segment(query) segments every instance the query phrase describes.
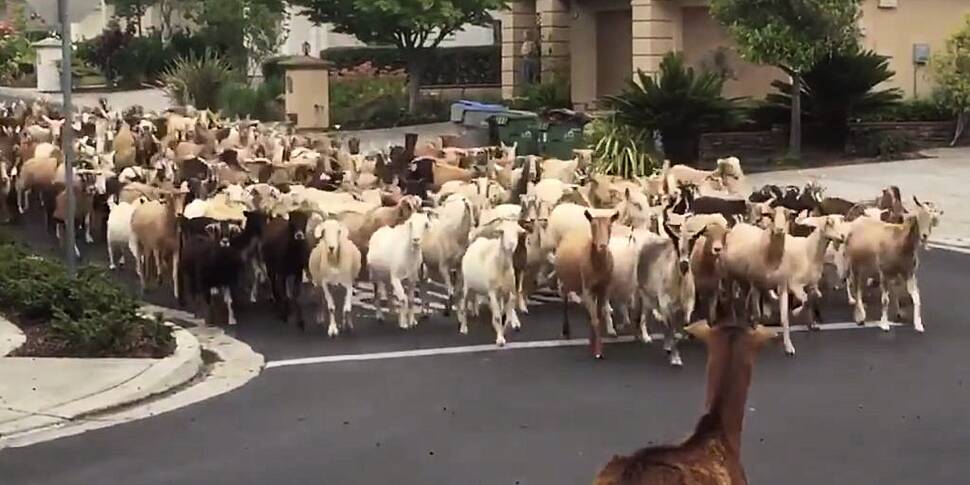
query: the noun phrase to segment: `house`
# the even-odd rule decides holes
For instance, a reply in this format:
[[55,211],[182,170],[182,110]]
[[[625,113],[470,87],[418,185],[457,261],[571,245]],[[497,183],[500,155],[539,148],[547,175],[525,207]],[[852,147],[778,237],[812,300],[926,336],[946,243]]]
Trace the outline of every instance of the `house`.
[[[559,75],[570,81],[573,102],[578,109],[595,109],[602,96],[618,93],[635,70],[656,73],[664,53],[681,50],[689,63],[695,67],[720,70],[728,75],[724,93],[729,96],[748,96],[760,98],[770,91],[770,82],[785,75],[778,68],[750,64],[740,58],[729,35],[710,15],[707,0],[513,0],[502,16],[503,97],[512,98],[523,84],[520,45],[529,31],[537,32],[541,45],[541,72],[544,79]],[[963,0],[863,0],[860,28],[863,46],[890,58],[890,66],[897,73],[889,84],[902,90],[908,97],[928,95],[932,90],[932,81],[926,62],[914,60],[914,55],[928,48],[931,54],[943,48],[946,38],[959,28],[965,14],[970,13],[970,2]]]

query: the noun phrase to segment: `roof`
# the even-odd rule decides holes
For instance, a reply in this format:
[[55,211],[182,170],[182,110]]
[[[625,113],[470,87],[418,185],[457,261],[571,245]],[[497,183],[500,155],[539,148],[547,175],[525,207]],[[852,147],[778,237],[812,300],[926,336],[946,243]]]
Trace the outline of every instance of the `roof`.
[[329,67],[330,63],[324,60],[308,56],[299,55],[297,56],[289,56],[281,60],[278,65],[288,69],[325,69]]

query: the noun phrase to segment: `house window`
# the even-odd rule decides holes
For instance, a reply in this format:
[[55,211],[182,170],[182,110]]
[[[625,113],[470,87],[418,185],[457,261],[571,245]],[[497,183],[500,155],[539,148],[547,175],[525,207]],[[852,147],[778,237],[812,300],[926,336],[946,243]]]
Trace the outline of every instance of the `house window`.
[[898,0],[879,0],[878,3],[878,7],[881,8],[885,8],[890,9],[899,7],[898,6]]

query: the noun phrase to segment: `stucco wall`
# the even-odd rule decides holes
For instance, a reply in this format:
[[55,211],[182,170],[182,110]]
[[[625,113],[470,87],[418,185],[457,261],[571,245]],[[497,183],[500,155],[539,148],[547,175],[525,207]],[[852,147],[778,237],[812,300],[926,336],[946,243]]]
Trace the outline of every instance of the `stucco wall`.
[[[863,15],[860,22],[863,32],[863,45],[881,54],[891,57],[891,67],[897,73],[890,84],[903,90],[907,96],[914,96],[914,82],[913,43],[930,43],[932,54],[941,51],[947,38],[960,27],[966,14],[970,13],[970,0],[898,0],[896,8],[878,8],[878,0],[868,0],[863,7]],[[933,82],[928,66],[921,66],[916,73],[916,92],[919,97],[927,96],[932,92]]]
[[720,56],[724,61],[723,66],[729,69],[730,78],[725,85],[725,96],[749,96],[755,98],[763,98],[765,94],[772,91],[771,82],[776,79],[785,77],[784,73],[777,68],[752,64],[741,59],[734,48],[735,44],[728,34],[709,14],[707,7],[688,7],[683,9],[683,36],[685,40],[683,50],[686,61],[697,68],[704,67],[714,69],[719,65],[714,60]]

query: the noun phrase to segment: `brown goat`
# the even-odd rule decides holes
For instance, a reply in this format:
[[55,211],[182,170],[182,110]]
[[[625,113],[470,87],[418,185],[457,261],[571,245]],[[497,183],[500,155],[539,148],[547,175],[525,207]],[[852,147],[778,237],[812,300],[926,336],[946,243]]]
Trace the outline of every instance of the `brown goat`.
[[698,422],[692,435],[680,445],[646,447],[626,457],[614,456],[595,478],[594,485],[745,485],[747,480],[741,457],[741,437],[745,407],[757,352],[777,334],[762,327],[717,326],[712,328],[703,320],[686,328],[690,334],[705,342],[708,350],[706,410]]
[[145,275],[149,266],[149,258],[153,258],[157,278],[160,285],[162,279],[163,265],[171,263],[173,286],[176,298],[179,296],[178,281],[178,252],[179,238],[177,232],[177,220],[184,207],[185,193],[178,191],[165,191],[162,200],[152,200],[139,205],[133,213],[131,221],[132,237],[130,248],[135,258],[141,291],[145,290]]
[[605,307],[609,297],[610,277],[612,273],[613,259],[608,245],[611,235],[611,224],[618,219],[618,212],[609,217],[595,217],[586,209],[585,215],[590,224],[591,232],[573,231],[567,234],[557,246],[555,258],[555,270],[560,282],[560,292],[563,299],[563,336],[569,339],[570,333],[568,318],[568,296],[571,291],[580,295],[588,313],[591,330],[590,345],[595,359],[602,359],[601,323],[605,316]]

